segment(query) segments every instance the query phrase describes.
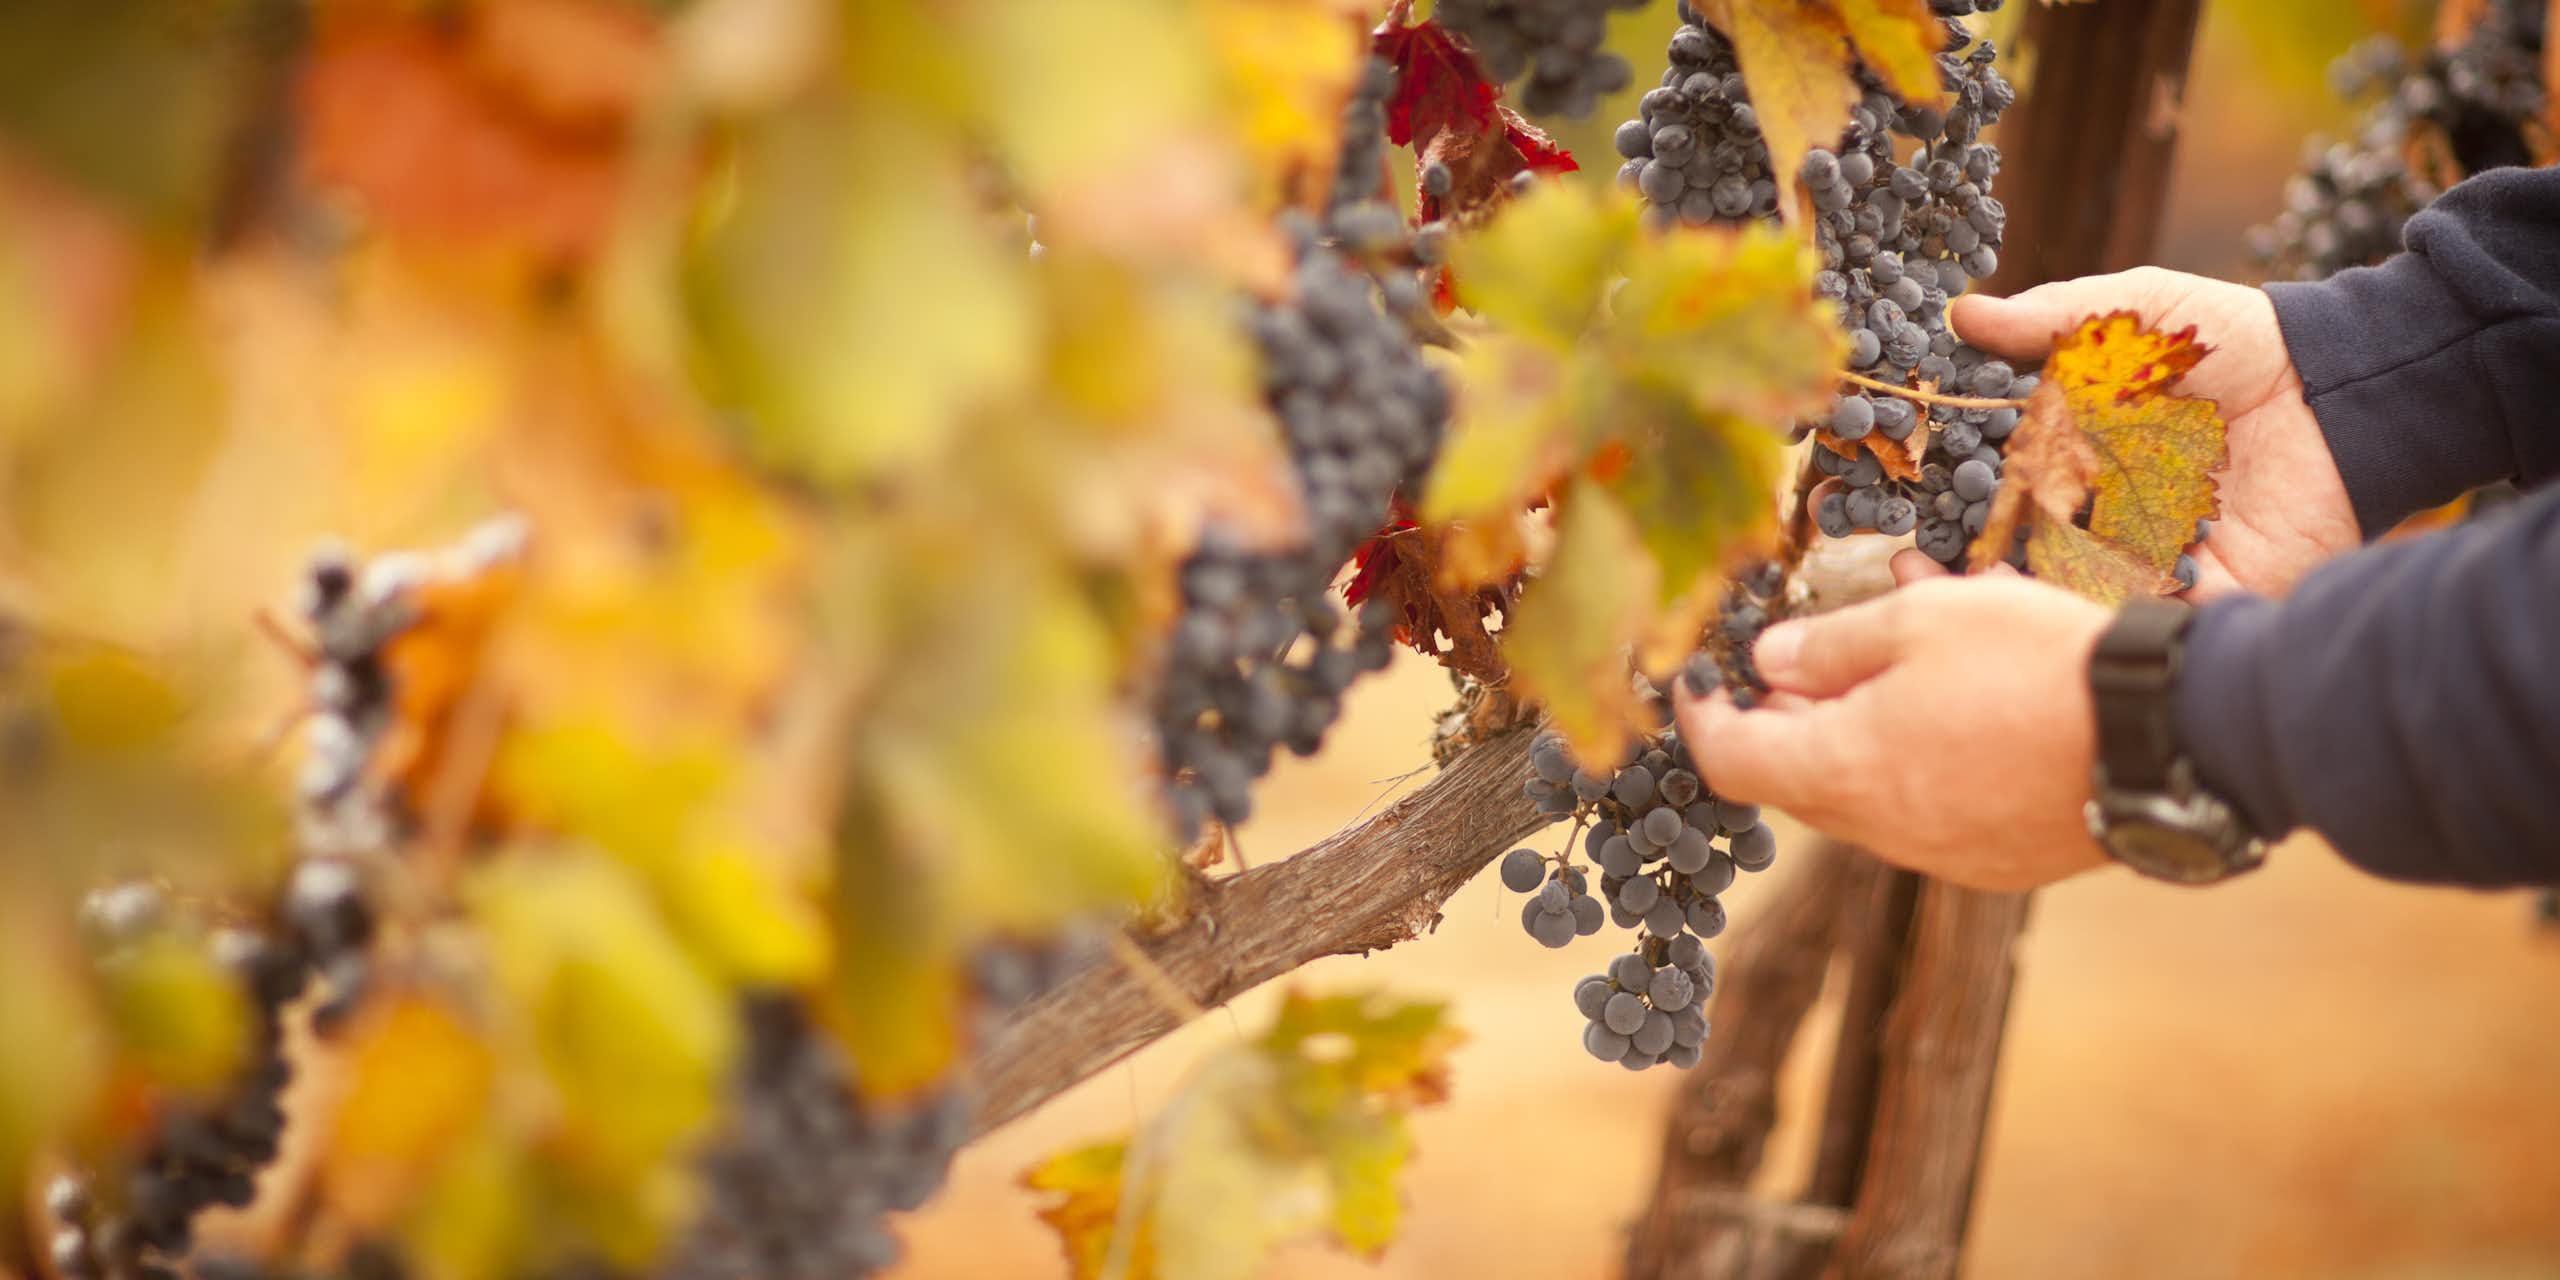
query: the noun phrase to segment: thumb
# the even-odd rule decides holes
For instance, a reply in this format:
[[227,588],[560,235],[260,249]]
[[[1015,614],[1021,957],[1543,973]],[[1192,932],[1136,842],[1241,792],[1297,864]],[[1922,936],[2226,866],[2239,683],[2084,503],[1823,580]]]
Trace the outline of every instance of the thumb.
[[1907,547],[1895,553],[1888,564],[1897,586],[1932,578],[1951,576],[1952,571],[1945,565],[1914,547]]
[[1949,321],[1964,340],[2005,360],[2040,361],[2050,352],[2055,338],[2089,315],[2132,309],[2154,324],[2173,298],[2168,284],[2180,278],[2174,273],[2151,268],[2137,268],[2129,271],[2048,283],[2006,298],[1966,295],[1952,301]]
[[1824,699],[1844,692],[1889,667],[1899,647],[1901,604],[1892,593],[1877,599],[1827,614],[1787,621],[1770,627],[1755,644],[1752,657],[1758,673],[1774,690]]
[[[1908,586],[1921,581],[1955,576],[1952,569],[1915,548],[1904,548],[1896,553],[1888,563],[1897,586]],[[2018,571],[2003,561],[1980,572],[1992,576],[2018,577]]]

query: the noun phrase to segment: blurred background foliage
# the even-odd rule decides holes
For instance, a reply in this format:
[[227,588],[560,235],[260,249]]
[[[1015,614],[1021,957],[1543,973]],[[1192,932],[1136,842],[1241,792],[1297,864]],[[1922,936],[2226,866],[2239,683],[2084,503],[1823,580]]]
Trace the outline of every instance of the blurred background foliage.
[[[445,545],[496,513],[528,515],[538,538],[496,616],[426,636],[412,655],[447,688],[391,785],[442,844],[396,869],[405,972],[349,1037],[321,1208],[354,1229],[405,1231],[436,1272],[487,1271],[558,1220],[611,1257],[645,1249],[683,1207],[665,1166],[703,1128],[733,1046],[730,993],[776,986],[811,994],[890,1096],[928,1087],[967,1031],[962,954],[1157,893],[1157,838],[1119,702],[1165,609],[1162,570],[1207,507],[1280,529],[1290,514],[1229,308],[1285,270],[1267,215],[1307,194],[1360,42],[1351,6],[1315,0],[1080,0],[1071,6],[889,0],[332,0],[15,0],[0,47],[0,1046],[0,1186],[133,1133],[237,1063],[245,1032],[197,930],[180,929],[109,968],[87,963],[76,903],[94,885],[144,875],[202,922],[258,913],[289,858],[302,656],[256,621],[292,618],[296,567],[324,536],[368,550]],[[2133,885],[2066,888],[2043,918],[2020,1016],[2066,1029],[2019,1040],[1976,1264],[1983,1274],[2560,1275],[2549,957],[2457,945],[2505,926],[2502,903],[2379,897],[2295,851],[2294,866],[2212,913],[2170,913]],[[1568,974],[1484,927],[1363,969],[1468,990],[1452,1017],[1491,1043],[1454,1061],[1487,1083],[1413,1130],[1427,1163],[1399,1273],[1601,1274],[1651,1149],[1661,1081],[1609,1080],[1595,1125],[1544,1140],[1503,1118],[1582,1078],[1547,1016]],[[2161,262],[2244,276],[2239,230],[2272,214],[2304,135],[2346,123],[2322,78],[2326,61],[2371,30],[2422,31],[2417,0],[2233,0],[2208,6]],[[1009,1174],[1216,1043],[1205,1024],[971,1157],[904,1275],[1020,1274],[1053,1264]],[[1371,780],[1420,762],[1440,677],[1409,659],[1344,729],[1363,749],[1285,774],[1245,844],[1296,848],[1375,796]],[[2409,1054],[2393,1023],[2510,1026],[2442,1081],[2394,1092],[2347,1068]],[[2274,1084],[2311,1042],[2326,1065],[2249,1116],[2165,1050],[2288,1009],[2216,1061]],[[1627,98],[1555,128],[1598,184]],[[1640,69],[1658,65],[1670,2],[1611,21],[1611,43]],[[2282,976],[2185,1003],[2210,959]],[[1047,269],[1027,271],[1031,229],[1009,211],[1037,205]],[[1535,1185],[1536,1212],[1488,1215],[1490,1198]],[[2435,980],[2487,991],[2430,1014]],[[2200,1137],[2227,1165],[2189,1178]]]

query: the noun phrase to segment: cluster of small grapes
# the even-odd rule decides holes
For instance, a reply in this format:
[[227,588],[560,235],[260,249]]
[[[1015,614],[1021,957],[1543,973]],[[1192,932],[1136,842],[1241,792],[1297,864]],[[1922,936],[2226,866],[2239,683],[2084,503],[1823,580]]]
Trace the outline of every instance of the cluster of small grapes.
[[1324,219],[1286,219],[1298,256],[1293,300],[1256,307],[1250,325],[1261,356],[1265,397],[1280,423],[1299,484],[1307,531],[1303,544],[1275,550],[1249,549],[1212,527],[1179,572],[1182,612],[1171,634],[1154,713],[1177,831],[1188,840],[1208,816],[1233,825],[1250,813],[1252,787],[1280,748],[1311,755],[1339,713],[1342,693],[1359,675],[1385,667],[1392,656],[1392,609],[1378,601],[1349,621],[1331,597],[1332,579],[1360,542],[1387,523],[1393,495],[1425,474],[1446,428],[1449,390],[1420,355],[1415,327],[1430,306],[1415,265],[1436,263],[1446,235],[1436,224],[1414,233],[1392,204],[1374,197],[1385,126],[1385,103],[1397,80],[1391,64],[1371,62],[1349,107],[1334,196]]
[[1442,0],[1433,10],[1434,21],[1463,37],[1495,79],[1508,82],[1527,77],[1516,96],[1523,109],[1534,114],[1560,114],[1576,118],[1587,116],[1599,99],[1624,89],[1632,80],[1626,60],[1603,48],[1607,12],[1641,10],[1649,0]]
[[[976,1099],[965,1085],[952,1085],[914,1103],[892,1108],[857,1097],[853,1064],[795,997],[759,994],[741,1006],[747,1037],[726,1128],[699,1161],[706,1203],[661,1273],[665,1280],[724,1280],[745,1275],[780,1280],[837,1280],[881,1271],[896,1262],[899,1249],[886,1215],[916,1209],[943,1187],[953,1155],[968,1138]],[[1077,938],[1047,943],[993,943],[973,954],[969,977],[981,1030],[1054,986],[1080,956]]]
[[[277,1156],[286,1118],[280,1097],[293,1072],[283,1053],[285,1008],[301,997],[320,959],[359,950],[371,931],[371,917],[352,877],[333,859],[301,863],[286,892],[280,927],[268,931],[230,924],[215,929],[208,940],[213,954],[239,982],[253,1015],[250,1059],[230,1088],[205,1103],[175,1106],[159,1116],[127,1166],[114,1178],[65,1173],[49,1189],[46,1205],[55,1225],[49,1253],[56,1275],[66,1280],[129,1280],[175,1276],[192,1243],[194,1216],[213,1205],[246,1206],[254,1196],[256,1172]],[[174,918],[166,894],[149,882],[131,881],[96,891],[82,904],[83,929],[103,968],[125,963],[138,942],[189,923]]]
[[[1522,909],[1522,925],[1533,939],[1552,949],[1599,930],[1604,914],[1608,922],[1641,932],[1633,951],[1576,987],[1574,1000],[1589,1022],[1583,1043],[1596,1057],[1638,1069],[1664,1061],[1683,1068],[1697,1062],[1707,1028],[1700,1006],[1713,989],[1714,969],[1703,943],[1723,933],[1728,919],[1720,898],[1741,872],[1763,872],[1775,861],[1775,838],[1754,807],[1718,798],[1701,778],[1677,734],[1665,731],[1639,739],[1614,771],[1604,774],[1576,765],[1559,736],[1544,733],[1531,747],[1532,774],[1523,788],[1550,821],[1580,814],[1587,821],[1579,848],[1598,875],[1598,895],[1589,891],[1590,872],[1572,863],[1572,849],[1552,856],[1525,847],[1506,854],[1498,871],[1506,888],[1532,895]],[[1714,667],[1702,659],[1693,678],[1711,682]],[[1640,688],[1661,710],[1660,697],[1646,681]]]
[[945,1092],[910,1109],[884,1112],[857,1100],[852,1090],[852,1068],[831,1035],[814,1025],[802,1003],[788,996],[751,997],[741,1010],[747,1035],[724,1132],[699,1161],[706,1203],[664,1269],[670,1280],[716,1280],[739,1275],[783,1280],[825,1280],[873,1274],[895,1263],[900,1249],[885,1221],[889,1211],[914,1209],[941,1188],[951,1156],[968,1134],[969,1103],[959,1092]]
[[[1733,578],[1719,604],[1716,634],[1721,643],[1692,657],[1681,677],[1693,696],[1704,697],[1720,685],[1729,689],[1735,707],[1749,710],[1769,689],[1757,670],[1754,655],[1756,643],[1782,605],[1786,580],[1783,568],[1774,560],[1754,563]],[[1710,654],[1722,656],[1721,665]]]
[[[1970,0],[1934,0],[1947,34],[1939,68],[1953,100],[1947,109],[1903,106],[1862,70],[1864,93],[1837,148],[1812,150],[1800,166],[1823,262],[1814,292],[1835,305],[1850,340],[1849,367],[1873,381],[1986,399],[2024,399],[2037,381],[1960,341],[1946,322],[1947,301],[1996,268],[2006,212],[1991,191],[2000,153],[1980,136],[2015,99],[1989,41],[1975,42],[1960,18],[1999,6]],[[1817,448],[1813,461],[1830,480],[1815,500],[1814,524],[1829,537],[1869,530],[1893,536],[1916,533],[1919,548],[1944,563],[1957,563],[1986,520],[2003,465],[2001,446],[2018,423],[2016,409],[1929,404],[1852,387],[1838,396],[1824,428],[1855,455]],[[1639,118],[1619,126],[1620,179],[1644,195],[1656,224],[1772,219],[1778,213],[1779,179],[1731,45],[1683,3],[1662,84],[1642,98]],[[1870,436],[1924,461],[1917,481],[1888,475]],[[1900,155],[1897,134],[1912,144]]]
[[2319,280],[2351,266],[2375,263],[2398,251],[2404,222],[2441,194],[2433,180],[2408,160],[2421,133],[2441,135],[2453,166],[2463,173],[2534,162],[2524,130],[2542,115],[2548,91],[2541,75],[2548,8],[2538,0],[2490,0],[2465,38],[2452,49],[2430,49],[2414,58],[2390,35],[2375,35],[2332,62],[2331,79],[2341,98],[2373,99],[2354,143],[2314,140],[2306,149],[2304,170],[2287,183],[2284,210],[2272,224],[2251,231],[2251,251],[2272,271],[2303,280]]
[[523,521],[509,516],[479,525],[443,561],[428,553],[400,552],[381,555],[360,564],[343,547],[325,547],[313,555],[300,588],[300,606],[316,650],[308,681],[307,751],[299,777],[298,844],[305,854],[353,856],[386,852],[396,841],[403,818],[392,798],[365,774],[377,743],[393,720],[392,689],[382,658],[383,645],[415,622],[417,593],[433,574],[472,574],[490,571],[521,557],[527,532]]

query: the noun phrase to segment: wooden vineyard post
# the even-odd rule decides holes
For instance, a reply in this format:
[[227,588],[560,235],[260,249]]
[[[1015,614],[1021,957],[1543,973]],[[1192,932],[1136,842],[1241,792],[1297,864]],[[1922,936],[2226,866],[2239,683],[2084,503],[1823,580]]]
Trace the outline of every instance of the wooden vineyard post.
[[[1957,1274],[1973,1204],[2013,976],[2013,951],[2029,910],[2026,896],[1983,893],[1884,869],[1857,851],[1834,847],[1800,874],[1836,898],[1831,911],[1789,896],[1760,922],[1775,935],[1738,942],[1715,1010],[1717,1045],[1745,1051],[1726,1057],[1714,1048],[1674,1102],[1656,1183],[1630,1234],[1627,1280],[1942,1280]],[[2019,38],[2034,76],[2000,129],[2009,213],[2001,272],[1985,289],[2006,294],[2050,280],[2122,270],[2144,262],[2157,239],[2202,0],[2107,0],[2104,4],[2031,7]],[[1802,980],[1812,948],[1828,948],[1828,981],[1840,985],[1841,1021],[1809,1183],[1787,1202],[1748,1195],[1775,1112],[1762,1083],[1795,1040],[1796,1026],[1737,1028],[1734,1017],[1803,1019],[1818,1003]],[[1745,965],[1763,958],[1785,958],[1778,976],[1753,980]]]

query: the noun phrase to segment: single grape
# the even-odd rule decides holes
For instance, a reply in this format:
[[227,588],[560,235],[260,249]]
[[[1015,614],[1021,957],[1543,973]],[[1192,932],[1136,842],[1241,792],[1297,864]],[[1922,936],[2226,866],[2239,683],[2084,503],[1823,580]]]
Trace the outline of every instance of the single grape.
[[1651,910],[1660,898],[1660,884],[1648,877],[1639,877],[1628,880],[1621,888],[1616,899],[1618,905],[1630,912],[1640,916]]
[[1726,800],[1720,798],[1715,801],[1717,825],[1725,834],[1734,834],[1758,825],[1760,818],[1758,806]]
[[1635,993],[1624,991],[1611,995],[1604,1007],[1602,1022],[1608,1029],[1622,1035],[1631,1035],[1645,1023],[1651,1011]]
[[1538,914],[1528,928],[1531,937],[1543,946],[1552,949],[1560,948],[1570,943],[1577,934],[1577,923],[1571,910],[1562,912]]
[[1514,849],[1504,856],[1500,869],[1500,877],[1503,884],[1512,891],[1525,893],[1537,890],[1545,874],[1545,859],[1537,850],[1523,847]]
[[1684,829],[1680,814],[1675,808],[1664,806],[1648,810],[1639,823],[1647,840],[1658,847],[1667,847]]
[[1677,900],[1665,894],[1643,915],[1645,928],[1657,938],[1667,938],[1675,936],[1681,932],[1686,922],[1685,911]]
[[1618,772],[1610,792],[1619,803],[1631,809],[1638,809],[1650,803],[1654,797],[1654,780],[1650,771],[1639,763]]
[[1651,1055],[1659,1055],[1671,1046],[1674,1038],[1674,1031],[1669,1014],[1658,1009],[1648,1013],[1636,1031],[1630,1034],[1631,1045],[1637,1051]]
[[1647,994],[1655,1009],[1668,1012],[1685,1008],[1694,998],[1694,987],[1687,974],[1676,968],[1666,968],[1656,972],[1649,986]]
[[1630,1048],[1630,1037],[1596,1020],[1587,1024],[1583,1036],[1583,1046],[1592,1056],[1602,1062],[1615,1062],[1621,1060]]
[[1730,856],[1735,865],[1743,870],[1756,873],[1767,870],[1774,860],[1776,841],[1774,832],[1764,824],[1752,827],[1735,834],[1729,841]]
[[1649,983],[1653,967],[1640,955],[1631,952],[1617,956],[1612,962],[1609,971],[1609,977],[1619,988],[1631,991],[1644,991]]
[[1605,875],[1623,878],[1634,875],[1640,869],[1641,859],[1631,842],[1625,835],[1612,835],[1603,845],[1597,861]]
[[1667,848],[1665,861],[1674,871],[1687,875],[1693,875],[1707,865],[1714,852],[1711,841],[1705,834],[1684,825],[1676,837]]
[[1693,899],[1686,907],[1686,917],[1689,931],[1701,939],[1711,939],[1721,935],[1727,926],[1727,914],[1718,897],[1708,896]]
[[1616,992],[1605,976],[1593,975],[1579,980],[1574,988],[1573,997],[1576,1008],[1587,1018],[1596,1019],[1600,1017],[1610,997]]
[[1544,914],[1555,915],[1569,911],[1573,894],[1566,884],[1556,879],[1549,879],[1539,890],[1534,899],[1539,911]]

